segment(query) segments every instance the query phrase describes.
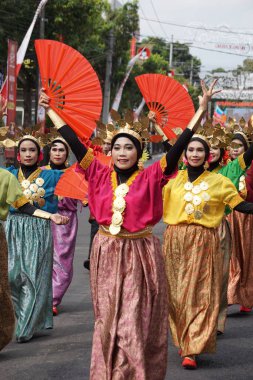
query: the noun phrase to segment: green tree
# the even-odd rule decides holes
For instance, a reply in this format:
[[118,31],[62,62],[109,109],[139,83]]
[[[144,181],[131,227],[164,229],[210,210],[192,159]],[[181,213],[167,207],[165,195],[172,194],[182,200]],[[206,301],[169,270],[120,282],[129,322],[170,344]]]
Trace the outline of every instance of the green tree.
[[211,70],[212,75],[213,74],[216,73],[224,73],[227,71],[223,68],[219,67],[218,68]]
[[248,58],[243,61],[243,65],[242,66],[238,66],[238,69],[245,72],[253,72],[253,60]]
[[[127,4],[113,12],[107,0],[54,0],[48,2],[45,9],[45,17],[47,21],[45,25],[45,38],[61,40],[81,52],[90,62],[98,74],[102,87],[104,78],[108,36],[109,30],[113,29],[115,37],[115,45],[113,61],[112,90],[112,96],[113,96],[123,74],[124,68],[129,60],[129,42],[132,35],[138,28],[138,9],[137,0]],[[0,19],[0,33],[1,41],[5,41],[0,46],[0,62],[3,71],[5,70],[7,53],[7,38],[15,39],[20,44],[31,22],[39,0],[28,0],[24,1],[16,0],[5,0],[1,2]],[[25,109],[25,124],[30,123],[31,115],[31,90],[36,88],[37,68],[35,52],[33,45],[34,39],[39,38],[39,24],[37,21],[26,56],[30,61],[29,65],[23,65],[19,77],[19,85],[24,89]]]
[[173,67],[169,68],[169,61],[170,43],[161,38],[148,37],[141,42],[141,46],[146,46],[150,48],[151,52],[150,58],[143,62],[143,61],[136,64],[126,85],[123,94],[121,105],[121,109],[126,109],[136,107],[138,106],[141,100],[141,95],[135,82],[135,76],[147,73],[156,73],[167,74],[171,68],[175,71],[175,79],[181,83],[186,84],[193,101],[196,108],[198,107],[198,96],[201,92],[200,86],[194,86],[190,84],[190,73],[192,67],[192,82],[199,84],[199,75],[201,63],[200,60],[190,54],[188,45],[176,43],[173,46]]

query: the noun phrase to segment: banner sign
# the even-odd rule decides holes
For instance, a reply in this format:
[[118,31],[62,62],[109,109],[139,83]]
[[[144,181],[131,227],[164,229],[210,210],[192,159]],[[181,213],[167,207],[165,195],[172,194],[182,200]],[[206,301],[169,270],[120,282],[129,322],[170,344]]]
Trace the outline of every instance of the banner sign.
[[227,107],[253,107],[253,102],[241,102],[225,101],[220,101],[215,103],[218,104],[216,105]]
[[8,51],[7,72],[7,106],[7,125],[10,125],[11,122],[15,122],[16,114],[16,89],[17,85],[16,68],[17,46],[18,46],[16,41],[8,40]]
[[136,41],[137,41],[135,37],[133,36],[131,40],[130,47],[130,57],[133,58],[136,54]]

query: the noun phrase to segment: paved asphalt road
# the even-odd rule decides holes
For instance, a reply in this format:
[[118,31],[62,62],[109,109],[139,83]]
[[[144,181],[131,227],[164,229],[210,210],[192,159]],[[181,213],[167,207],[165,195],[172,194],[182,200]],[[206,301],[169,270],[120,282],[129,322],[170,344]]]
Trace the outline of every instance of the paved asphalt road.
[[[5,348],[0,354],[0,380],[44,380],[59,379],[88,380],[92,338],[93,320],[93,314],[90,295],[88,271],[84,269],[82,264],[88,253],[89,234],[88,209],[84,209],[79,216],[79,229],[74,266],[74,279],[62,302],[59,316],[54,318],[55,324],[54,329],[34,338],[28,343],[18,344],[14,341]],[[230,380],[246,380],[253,379],[253,313],[249,316],[239,315],[239,306],[234,306],[229,309],[229,317],[227,323],[227,328],[224,336],[218,338],[217,354],[211,355],[203,355],[198,359],[198,371],[188,371],[181,368],[181,362],[176,349],[172,346],[171,339],[169,344],[168,367],[166,380],[217,380],[221,379]],[[164,228],[162,222],[154,228],[156,233],[161,237]]]

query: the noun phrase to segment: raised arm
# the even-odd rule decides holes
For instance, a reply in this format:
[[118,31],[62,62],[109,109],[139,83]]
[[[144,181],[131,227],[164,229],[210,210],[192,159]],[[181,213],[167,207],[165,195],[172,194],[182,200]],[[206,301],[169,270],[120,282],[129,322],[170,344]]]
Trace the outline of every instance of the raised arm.
[[53,123],[55,127],[62,136],[67,142],[75,155],[79,163],[81,161],[87,152],[87,149],[84,144],[82,144],[74,132],[61,118],[55,111],[49,108],[49,98],[42,89],[41,96],[40,94],[39,104],[46,109],[48,115]]
[[[165,170],[165,174],[169,175],[173,173],[177,167],[178,162],[183,152],[193,135],[197,129],[206,111],[207,111],[208,103],[213,95],[221,91],[219,90],[214,90],[214,87],[218,79],[215,79],[208,90],[203,80],[201,84],[203,96],[199,96],[199,107],[195,114],[191,120],[187,127],[181,135],[176,142],[169,150],[166,155],[167,166]],[[159,125],[155,123],[155,127],[158,133],[163,136],[163,140],[166,142],[167,138],[162,129]]]

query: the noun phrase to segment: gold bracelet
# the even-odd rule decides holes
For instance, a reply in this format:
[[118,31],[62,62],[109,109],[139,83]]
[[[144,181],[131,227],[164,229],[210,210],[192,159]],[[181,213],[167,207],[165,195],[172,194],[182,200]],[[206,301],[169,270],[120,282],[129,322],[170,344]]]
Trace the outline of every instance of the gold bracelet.
[[50,219],[52,214],[48,212],[38,209],[37,208],[33,214],[33,216],[45,219]]
[[66,125],[66,124],[62,118],[52,109],[49,109],[47,112],[47,114],[50,118],[54,125],[57,130],[61,128],[62,126]]

